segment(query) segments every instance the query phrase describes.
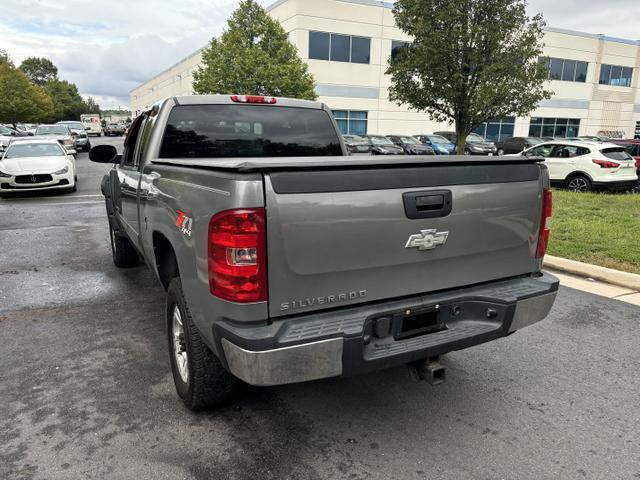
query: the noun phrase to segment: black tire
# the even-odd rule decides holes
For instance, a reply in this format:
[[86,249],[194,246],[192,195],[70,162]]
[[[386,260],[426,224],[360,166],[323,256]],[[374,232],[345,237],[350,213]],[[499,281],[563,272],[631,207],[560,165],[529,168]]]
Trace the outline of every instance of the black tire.
[[121,235],[110,226],[110,239],[113,261],[116,266],[120,268],[130,268],[138,265],[139,261],[139,256],[129,239]]
[[84,150],[85,152],[89,152],[91,148],[91,145],[88,141],[86,145],[85,144]]
[[[203,342],[200,333],[194,324],[182,290],[180,278],[176,277],[171,280],[168,291],[166,313],[167,327],[167,336],[172,372],[177,392],[186,407],[193,411],[203,410],[216,407],[230,402],[236,398],[241,386],[241,382],[226,370],[213,352]],[[174,324],[176,309],[179,313],[181,326],[175,331]],[[175,349],[180,349],[179,353],[182,359],[186,357],[186,365],[178,366],[178,356]],[[181,367],[186,376],[186,382],[180,371]],[[181,327],[182,333],[177,333]]]
[[471,154],[471,153],[470,149],[466,148],[464,150],[464,155],[466,156],[470,156]]
[[593,190],[593,186],[591,180],[586,175],[580,174],[576,174],[569,177],[566,182],[566,188],[573,191],[582,193],[589,192]]
[[503,156],[505,153],[506,152],[502,149],[498,149],[497,154],[499,156]]

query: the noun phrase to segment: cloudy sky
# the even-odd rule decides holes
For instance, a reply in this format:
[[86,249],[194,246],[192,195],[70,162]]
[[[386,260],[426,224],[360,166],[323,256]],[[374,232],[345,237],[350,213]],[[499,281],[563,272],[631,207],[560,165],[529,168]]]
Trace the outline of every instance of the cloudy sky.
[[[59,67],[59,76],[77,84],[82,94],[93,96],[104,107],[128,106],[130,90],[172,64],[203,46],[223,29],[226,19],[237,5],[236,0],[2,0],[0,23],[0,49],[6,50],[17,64],[30,55],[49,57]],[[529,13],[542,12],[549,26],[599,33],[631,39],[640,39],[640,0],[530,0]],[[266,7],[272,0],[258,0]]]

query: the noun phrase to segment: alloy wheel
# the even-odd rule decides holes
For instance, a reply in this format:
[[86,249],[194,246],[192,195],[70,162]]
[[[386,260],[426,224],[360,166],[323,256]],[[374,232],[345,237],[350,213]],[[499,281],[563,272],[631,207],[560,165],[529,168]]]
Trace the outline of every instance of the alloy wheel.
[[184,332],[184,328],[179,307],[175,304],[172,316],[172,330],[173,352],[177,369],[182,380],[185,384],[188,383],[188,359],[186,349],[186,345]]

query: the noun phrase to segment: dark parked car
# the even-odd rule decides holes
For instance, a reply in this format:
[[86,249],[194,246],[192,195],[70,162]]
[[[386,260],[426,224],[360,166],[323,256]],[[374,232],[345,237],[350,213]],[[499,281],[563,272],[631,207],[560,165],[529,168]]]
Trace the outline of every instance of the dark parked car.
[[379,135],[366,135],[365,137],[368,139],[371,145],[371,155],[401,155],[405,154],[403,148],[396,146],[390,139],[385,136]]
[[612,140],[611,138],[604,136],[578,136],[580,137],[576,137],[580,140],[587,141],[608,142]]
[[451,143],[448,139],[439,135],[418,134],[413,137],[417,139],[422,143],[426,145],[431,147],[437,155],[449,155],[455,153],[455,144]]
[[[464,152],[456,152],[466,155],[492,155],[497,152],[496,145],[492,142],[487,141],[482,137],[476,133],[472,133],[467,136]],[[444,137],[455,145],[457,145],[457,137],[455,132],[447,131],[442,131],[438,132],[435,132],[435,135],[439,135]]]
[[354,135],[342,135],[349,154],[352,155],[360,155],[358,154],[371,155],[371,145],[369,139],[360,136]]
[[509,137],[511,138],[506,138],[496,143],[497,153],[498,155],[513,154],[519,153],[542,142],[541,138],[529,137]]
[[401,147],[406,154],[413,155],[435,155],[433,148],[420,142],[420,141],[415,138],[411,136],[406,136],[390,135],[386,137],[388,138],[397,146]]

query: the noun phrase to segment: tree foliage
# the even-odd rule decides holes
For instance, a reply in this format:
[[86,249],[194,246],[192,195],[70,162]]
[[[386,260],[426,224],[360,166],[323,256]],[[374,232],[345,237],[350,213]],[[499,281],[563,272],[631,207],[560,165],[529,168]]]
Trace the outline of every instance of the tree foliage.
[[31,83],[25,74],[8,62],[0,62],[0,107],[0,120],[15,124],[19,122],[41,122],[49,118],[53,113],[53,103],[51,98],[43,88]]
[[13,63],[5,49],[0,49],[0,64],[7,63],[11,65],[13,65]]
[[542,41],[544,22],[541,16],[526,17],[526,0],[397,0],[393,11],[398,27],[414,39],[413,43],[400,49],[398,54],[389,64],[387,72],[393,78],[388,97],[399,104],[407,104],[417,110],[426,112],[436,121],[455,123],[458,141],[458,151],[462,151],[468,134],[485,121],[506,116],[523,116],[535,109],[541,100],[550,98],[551,92],[545,90],[543,85],[549,73],[537,60],[542,53]]
[[62,120],[79,120],[81,113],[100,113],[100,106],[90,97],[85,101],[80,95],[76,85],[65,80],[58,79],[57,75],[58,69],[51,61],[45,58],[28,58],[16,69],[5,51],[0,50],[0,105],[0,122],[54,122]]
[[49,59],[41,57],[31,57],[24,60],[19,67],[22,72],[35,84],[42,86],[46,85],[49,82],[58,79],[58,69]]
[[97,102],[90,96],[85,100],[86,109],[85,107],[85,113],[100,113],[101,109]]
[[194,72],[193,88],[196,93],[228,93],[281,96],[306,99],[316,99],[314,81],[306,65],[299,57],[296,47],[289,42],[287,34],[280,24],[269,16],[263,8],[254,0],[243,0],[228,22],[228,28],[219,39],[213,38],[208,48],[203,51],[203,65]]
[[87,105],[81,97],[75,84],[69,82],[65,80],[54,79],[46,83],[44,87],[53,100],[54,112],[51,121],[72,120],[78,120],[83,113],[98,113],[89,111]]

